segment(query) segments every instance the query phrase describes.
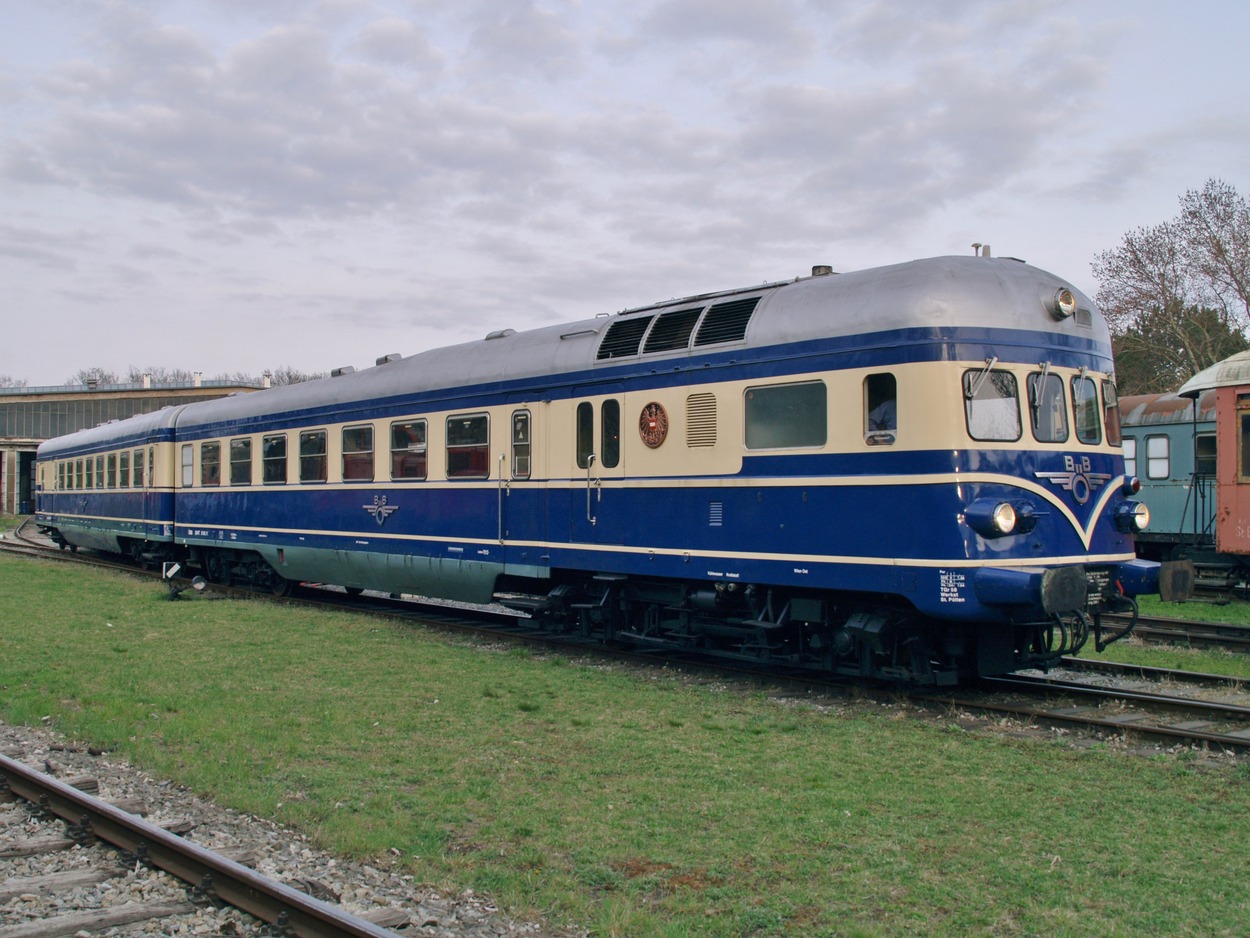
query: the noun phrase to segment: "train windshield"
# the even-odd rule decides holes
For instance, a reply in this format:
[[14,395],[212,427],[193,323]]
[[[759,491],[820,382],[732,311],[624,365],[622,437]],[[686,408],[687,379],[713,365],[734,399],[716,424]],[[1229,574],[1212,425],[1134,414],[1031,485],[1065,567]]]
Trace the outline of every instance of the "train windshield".
[[1016,376],[1009,371],[991,370],[988,366],[983,369],[975,369],[964,372],[963,383],[967,428],[971,439],[983,441],[1017,441],[1021,435],[1021,424]]

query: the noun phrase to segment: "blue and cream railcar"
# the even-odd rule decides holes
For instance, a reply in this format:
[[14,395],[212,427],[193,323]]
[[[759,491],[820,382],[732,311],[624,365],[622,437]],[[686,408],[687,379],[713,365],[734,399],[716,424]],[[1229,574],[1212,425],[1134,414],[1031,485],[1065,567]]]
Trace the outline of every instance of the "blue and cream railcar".
[[243,579],[278,590],[299,580],[484,601],[502,590],[546,623],[659,646],[700,647],[861,675],[942,682],[1049,659],[1081,643],[1100,612],[1157,587],[1157,565],[1135,560],[1132,536],[1146,517],[1124,472],[1108,332],[1093,303],[1055,276],[1012,259],[942,257],[842,275],[828,274],[668,302],[582,322],[520,333],[504,330],[477,342],[380,363],[315,382],[187,406],[178,416],[175,538],[216,579]]
[[75,549],[82,547],[127,555],[135,559],[156,559],[168,556],[174,538],[173,443],[176,422],[182,407],[171,407],[73,433],[41,444],[37,454],[37,523],[62,545]]

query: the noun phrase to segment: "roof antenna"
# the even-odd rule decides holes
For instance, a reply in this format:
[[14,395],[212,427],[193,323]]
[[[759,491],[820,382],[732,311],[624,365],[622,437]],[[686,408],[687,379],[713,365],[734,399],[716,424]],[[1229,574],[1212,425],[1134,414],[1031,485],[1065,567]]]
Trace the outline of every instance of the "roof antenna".
[[982,246],[982,242],[974,242],[971,246],[973,250],[973,255],[978,256]]

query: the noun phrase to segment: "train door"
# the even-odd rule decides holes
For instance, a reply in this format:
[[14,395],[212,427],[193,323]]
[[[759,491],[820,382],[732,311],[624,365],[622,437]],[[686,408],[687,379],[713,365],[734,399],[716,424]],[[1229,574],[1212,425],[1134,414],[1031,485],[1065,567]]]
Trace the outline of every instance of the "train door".
[[132,451],[132,483],[142,489],[142,521],[147,537],[157,537],[162,534],[161,523],[173,519],[161,519],[160,498],[157,488],[155,460],[155,447],[150,444]]
[[542,410],[515,400],[510,416],[508,445],[499,457],[498,506],[499,541],[505,548],[505,561],[511,572],[534,576],[536,568],[549,566],[549,552],[546,548],[548,508],[546,483],[539,475],[544,464],[540,447],[544,442],[539,416]]
[[1217,434],[1227,444],[1219,447],[1216,454],[1217,470],[1217,499],[1215,544],[1221,553],[1250,554],[1250,386],[1218,387],[1216,406]]
[[623,386],[581,388],[575,394],[575,471],[570,508],[572,541],[586,543],[623,543],[624,521],[619,482],[624,476],[624,461],[622,427]]

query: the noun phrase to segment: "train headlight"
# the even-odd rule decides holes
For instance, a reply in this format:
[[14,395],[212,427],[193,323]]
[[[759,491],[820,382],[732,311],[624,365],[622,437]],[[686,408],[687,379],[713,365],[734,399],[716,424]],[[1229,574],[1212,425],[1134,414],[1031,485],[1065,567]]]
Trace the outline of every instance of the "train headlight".
[[964,517],[967,524],[980,535],[987,538],[1001,537],[1015,532],[1018,518],[1015,507],[1009,502],[992,499],[978,499],[965,508]]
[[1055,291],[1050,303],[1050,311],[1053,317],[1059,320],[1067,319],[1076,313],[1077,301],[1073,291],[1065,287]]
[[1115,510],[1115,522],[1118,530],[1124,533],[1136,533],[1146,529],[1150,520],[1149,508],[1143,502],[1126,501],[1117,506]]
[[1123,493],[1127,496],[1131,496],[1136,494],[1140,491],[1141,485],[1138,477],[1134,476],[1125,478],[1122,488]]

